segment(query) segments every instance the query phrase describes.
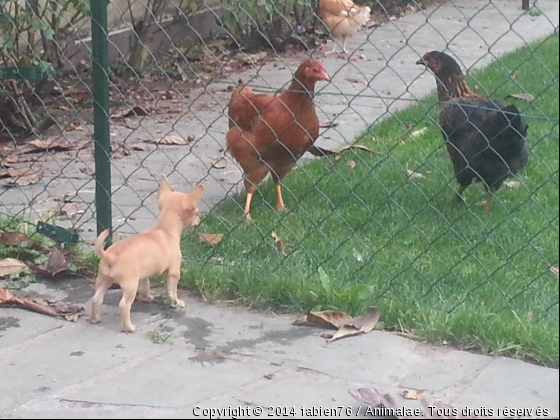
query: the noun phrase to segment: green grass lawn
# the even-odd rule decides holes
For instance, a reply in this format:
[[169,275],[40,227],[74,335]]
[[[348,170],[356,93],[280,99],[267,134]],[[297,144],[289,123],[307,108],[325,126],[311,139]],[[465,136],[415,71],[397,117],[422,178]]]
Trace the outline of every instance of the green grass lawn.
[[[245,193],[219,206],[204,218],[197,232],[224,233],[223,241],[215,246],[200,242],[193,234],[184,239],[185,259],[183,285],[196,288],[212,298],[224,293],[270,306],[302,310],[335,309],[358,315],[371,305],[380,308],[383,328],[403,330],[416,337],[436,342],[445,340],[463,347],[532,360],[550,366],[558,366],[559,280],[548,269],[558,263],[559,165],[558,104],[559,44],[557,35],[543,42],[513,52],[483,70],[473,72],[472,88],[519,107],[529,121],[530,164],[518,177],[521,187],[500,189],[489,216],[483,214],[484,187],[475,183],[465,193],[466,204],[452,201],[457,185],[437,122],[435,95],[373,126],[358,142],[386,153],[380,156],[360,151],[347,151],[334,164],[330,158],[317,159],[289,173],[285,180],[284,195],[289,212],[274,212],[275,194],[271,180],[260,185],[264,196],[255,196],[252,213],[256,224],[239,221]],[[289,256],[283,256],[270,236],[273,231],[284,241]],[[538,98],[531,102],[506,97],[510,94],[523,93],[523,89]],[[425,179],[407,180],[406,169],[425,174]],[[426,127],[420,137],[406,135]],[[355,168],[347,164],[353,159]]]

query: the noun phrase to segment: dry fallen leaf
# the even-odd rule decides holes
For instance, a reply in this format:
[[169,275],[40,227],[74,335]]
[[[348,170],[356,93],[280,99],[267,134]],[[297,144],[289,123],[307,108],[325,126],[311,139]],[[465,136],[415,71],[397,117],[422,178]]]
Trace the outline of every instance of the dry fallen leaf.
[[403,397],[407,399],[418,400],[424,393],[424,391],[422,390],[405,390],[400,393]]
[[79,316],[85,313],[83,306],[74,305],[63,302],[49,302],[43,303],[34,299],[26,298],[21,298],[15,295],[7,288],[0,288],[0,305],[21,306],[46,315],[54,317],[60,317],[75,322]]
[[37,250],[42,248],[39,246],[24,233],[20,232],[5,232],[0,229],[0,245],[10,247],[14,246],[18,246],[22,243],[25,243],[29,249],[35,249]]
[[358,149],[366,151],[370,153],[377,154],[384,154],[382,153],[374,150],[366,146],[362,145],[350,145],[331,151],[337,154],[338,154],[344,151],[352,149]]
[[168,145],[186,145],[187,141],[183,138],[178,136],[165,136],[163,137],[149,142],[152,142],[157,144]]
[[521,182],[517,181],[508,181],[504,182],[504,185],[509,188],[519,188],[521,186]]
[[145,145],[147,144],[137,143],[133,143],[135,144],[130,144],[131,149],[137,151],[146,151],[150,150],[149,146]]
[[93,172],[90,168],[86,167],[82,167],[81,169],[80,167],[80,172],[82,172],[84,174],[89,176],[93,176],[94,173]]
[[212,167],[218,169],[222,169],[226,167],[227,163],[226,159],[224,158],[219,158],[212,163]]
[[20,155],[10,155],[6,157],[0,162],[0,166],[9,167],[19,163],[23,163],[30,164],[34,162],[42,162],[46,161],[46,157],[37,156],[33,156],[22,154]]
[[412,171],[407,169],[406,171],[407,175],[410,179],[422,179],[426,178],[423,174]]
[[85,131],[86,129],[86,127],[84,125],[80,124],[72,123],[74,124],[70,124],[64,131],[66,132],[77,131]]
[[518,94],[512,94],[508,95],[508,97],[529,101],[534,101],[535,99],[536,98],[532,95],[528,93],[522,93]]
[[366,313],[352,319],[343,325],[328,341],[331,342],[341,338],[343,338],[359,334],[371,332],[375,327],[379,319],[380,314],[378,308],[368,308]]
[[9,168],[6,170],[0,170],[0,178],[5,178],[10,177],[9,183],[16,184],[22,186],[24,186],[37,183],[40,179],[40,175],[36,173],[33,169],[27,168]]
[[223,238],[223,234],[212,234],[200,233],[199,231],[198,236],[201,241],[206,242],[212,245],[216,245],[221,242]]
[[28,266],[23,262],[19,260],[12,258],[7,258],[0,261],[0,278],[11,274],[15,274],[20,273],[28,269]]
[[[350,395],[356,400],[369,406],[389,409],[393,411],[395,418],[400,419],[422,418],[441,419],[483,419],[491,417],[470,415],[470,416],[463,415],[462,410],[431,398],[429,399],[421,394],[417,397],[421,405],[420,412],[416,415],[412,416],[407,413],[404,405],[397,404],[397,399],[389,393],[382,394],[374,388],[361,388],[353,392],[349,390]],[[525,417],[516,417],[520,419]]]
[[333,155],[337,155],[347,150],[354,149],[358,149],[366,151],[370,153],[382,155],[384,153],[376,151],[366,146],[362,145],[351,145],[345,146],[341,148],[332,150],[327,149],[314,145],[306,151],[312,154],[312,155],[321,157],[326,156]]
[[57,274],[64,271],[68,270],[69,268],[66,258],[62,252],[57,249],[54,249],[50,257],[47,265],[37,265],[32,263],[28,263],[30,268],[37,273],[45,275],[49,275],[53,277]]
[[284,242],[280,239],[278,237],[276,233],[272,231],[271,235],[281,253],[285,256],[289,256],[288,255],[286,252],[285,246]]
[[350,160],[347,164],[351,169],[354,169],[356,166],[356,164],[354,160]]
[[339,123],[337,122],[332,122],[328,120],[320,120],[319,123],[319,127],[322,128],[326,128],[335,127],[339,125]]
[[558,277],[560,275],[559,268],[555,266],[551,266],[550,269],[551,272]]
[[149,111],[149,110],[143,107],[137,106],[135,106],[131,109],[125,109],[117,112],[110,117],[113,119],[117,119],[126,118],[134,116],[144,116],[148,115]]
[[425,133],[428,129],[429,128],[425,127],[424,128],[417,130],[416,130],[411,133],[410,132],[410,137],[415,138],[419,137]]
[[332,310],[327,310],[320,312],[311,312],[293,322],[293,325],[297,325],[319,327],[323,327],[335,329],[338,329],[344,326],[344,324],[352,319],[349,315],[343,312]]
[[80,205],[82,204],[78,203],[69,202],[64,204],[60,210],[60,213],[69,217],[71,217],[79,213],[80,213]]
[[88,147],[93,141],[88,139],[86,140],[71,141],[65,140],[51,139],[41,140],[37,139],[27,143],[28,146],[31,146],[31,149],[26,149],[26,152],[53,151],[57,151],[80,150]]

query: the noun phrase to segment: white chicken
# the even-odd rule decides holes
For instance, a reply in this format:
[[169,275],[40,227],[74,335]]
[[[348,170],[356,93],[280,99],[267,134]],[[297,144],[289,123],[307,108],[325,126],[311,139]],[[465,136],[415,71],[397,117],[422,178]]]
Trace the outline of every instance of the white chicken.
[[[357,5],[350,0],[319,0],[319,13],[322,20],[330,31],[333,38],[343,38],[343,52],[348,53],[345,47],[346,38],[356,33],[365,25],[370,21],[371,15],[371,10],[369,6],[361,6]],[[325,54],[338,53],[334,45],[332,51]]]

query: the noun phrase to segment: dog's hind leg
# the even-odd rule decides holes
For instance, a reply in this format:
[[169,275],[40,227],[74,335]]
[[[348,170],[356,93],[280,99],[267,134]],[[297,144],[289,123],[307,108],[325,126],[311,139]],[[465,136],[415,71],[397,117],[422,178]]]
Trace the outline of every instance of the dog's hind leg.
[[92,299],[92,307],[89,321],[94,324],[101,322],[100,311],[101,307],[103,303],[104,296],[109,288],[111,287],[112,281],[104,276],[100,274],[96,277],[95,288],[95,293]]
[[136,297],[137,292],[138,288],[138,281],[124,281],[120,283],[123,294],[119,306],[121,314],[122,326],[122,331],[131,333],[136,331],[136,327],[132,323],[130,317],[130,313],[131,307]]
[[149,302],[153,300],[153,295],[151,295],[150,290],[150,282],[148,278],[144,279],[141,279],[138,286],[138,292],[136,298],[139,301]]

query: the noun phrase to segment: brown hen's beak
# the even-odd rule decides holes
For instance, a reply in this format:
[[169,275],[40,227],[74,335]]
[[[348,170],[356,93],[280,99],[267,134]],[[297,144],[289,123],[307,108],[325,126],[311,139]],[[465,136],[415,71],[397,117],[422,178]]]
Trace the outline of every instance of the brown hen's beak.
[[426,66],[426,64],[423,59],[418,60],[415,64],[418,65],[422,65]]
[[326,71],[325,71],[321,74],[322,78],[321,80],[328,81],[330,81],[330,78]]

